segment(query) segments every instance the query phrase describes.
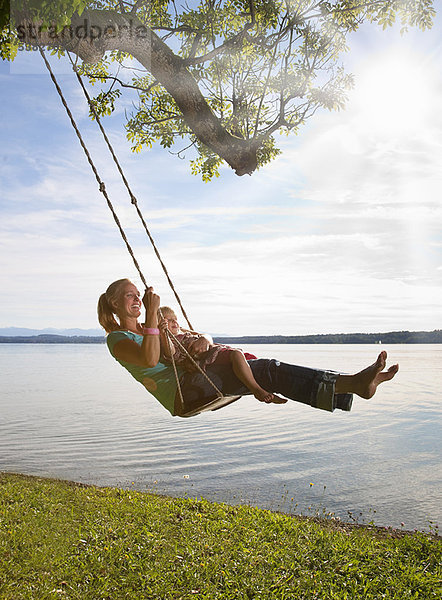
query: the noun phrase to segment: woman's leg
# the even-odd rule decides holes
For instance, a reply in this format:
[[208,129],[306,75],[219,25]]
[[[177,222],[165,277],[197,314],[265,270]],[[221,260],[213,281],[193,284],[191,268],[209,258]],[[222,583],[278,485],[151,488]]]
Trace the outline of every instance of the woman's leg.
[[[353,393],[365,397],[371,397],[379,384],[393,378],[398,370],[397,364],[383,373],[387,354],[382,352],[374,364],[354,375],[342,375],[338,373],[291,365],[272,359],[257,359],[249,362],[254,378],[263,389],[278,393],[287,398],[321,409],[332,411],[336,408],[347,411],[351,409]],[[186,406],[193,409],[202,406],[217,396],[213,388],[200,373],[186,373],[182,379],[182,390]],[[223,365],[208,365],[207,375],[225,395],[247,395],[251,392],[235,375],[231,366]]]
[[251,369],[256,380],[262,387],[292,400],[325,410],[332,411],[336,408],[350,410],[352,402],[352,394],[343,393],[337,397],[335,390],[335,384],[340,374],[334,372],[293,365],[274,360],[259,359],[250,362]]
[[[272,392],[276,392],[287,398],[319,408],[331,411],[338,407],[344,410],[351,410],[352,394],[345,394],[335,395],[335,383],[339,374],[310,368],[286,364],[273,359],[257,359],[249,361],[254,378],[261,387]],[[206,405],[218,395],[209,381],[199,372],[194,373],[186,372],[181,379],[181,388],[185,405],[182,413],[193,412]],[[235,374],[231,365],[224,365],[212,364],[207,367],[206,374],[210,379],[224,395],[241,396],[251,394],[250,390],[241,382]]]
[[387,353],[383,350],[379,355],[375,363],[353,375],[344,375],[329,371],[324,371],[289,365],[275,361],[270,361],[269,365],[261,364],[259,360],[250,362],[253,374],[258,383],[267,389],[281,393],[285,397],[305,403],[315,407],[331,411],[337,408],[350,411],[352,402],[352,395],[355,394],[363,398],[370,398],[374,395],[379,384],[392,379],[398,371],[399,366],[395,365],[384,371],[386,364]]

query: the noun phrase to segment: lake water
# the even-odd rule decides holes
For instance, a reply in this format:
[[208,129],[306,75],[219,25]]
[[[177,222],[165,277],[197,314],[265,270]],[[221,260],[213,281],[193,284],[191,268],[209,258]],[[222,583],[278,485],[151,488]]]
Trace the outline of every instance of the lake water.
[[274,357],[287,362],[351,373],[372,362],[381,348],[388,350],[392,362],[400,362],[400,371],[394,381],[381,386],[372,401],[355,399],[352,412],[329,413],[291,402],[282,406],[260,404],[249,396],[224,409],[189,419],[173,418],[108,355],[105,345],[40,345],[0,344],[0,470],[67,479],[104,486],[132,487],[139,490],[181,496],[201,497],[231,503],[247,503],[264,508],[302,514],[330,513],[342,519],[395,527],[427,529],[441,521],[441,435],[442,345],[286,345],[248,345],[247,350],[261,357]]

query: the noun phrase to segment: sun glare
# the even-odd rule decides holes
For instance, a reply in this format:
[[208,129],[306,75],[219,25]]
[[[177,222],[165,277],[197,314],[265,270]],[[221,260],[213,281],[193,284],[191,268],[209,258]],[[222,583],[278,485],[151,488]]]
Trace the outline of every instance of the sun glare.
[[431,75],[417,58],[408,54],[400,54],[397,53],[378,57],[372,62],[357,76],[354,94],[352,100],[367,128],[374,133],[385,133],[389,135],[409,134],[423,126],[429,116],[430,104],[432,98],[431,85]]

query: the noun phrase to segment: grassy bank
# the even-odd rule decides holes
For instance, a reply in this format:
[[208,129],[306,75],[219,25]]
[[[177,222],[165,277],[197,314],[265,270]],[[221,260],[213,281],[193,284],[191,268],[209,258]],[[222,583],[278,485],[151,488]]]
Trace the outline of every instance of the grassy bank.
[[318,599],[379,600],[383,598],[400,600],[441,598],[441,541],[428,534],[401,534],[297,518],[248,507],[236,507],[204,501],[175,499],[130,491],[98,488],[58,481],[0,473],[0,600],[42,600],[56,598],[91,600],[150,599],[154,600],[191,599]]

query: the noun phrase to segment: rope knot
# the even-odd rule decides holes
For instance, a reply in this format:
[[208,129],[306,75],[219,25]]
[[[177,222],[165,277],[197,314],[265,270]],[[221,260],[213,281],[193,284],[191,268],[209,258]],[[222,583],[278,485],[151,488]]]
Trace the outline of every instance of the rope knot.
[[101,192],[105,192],[106,188],[105,189],[105,184],[104,182],[100,182],[99,187],[99,191]]
[[133,205],[137,205],[137,200],[135,196],[134,197],[133,193],[130,193],[131,201],[131,202]]

